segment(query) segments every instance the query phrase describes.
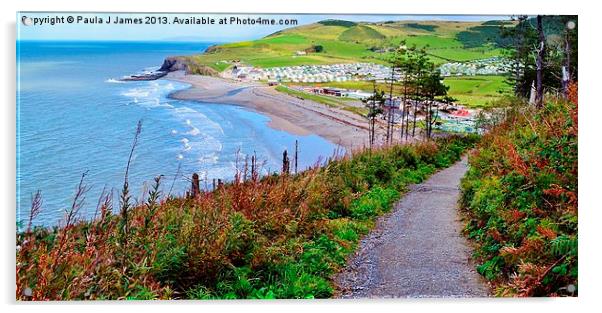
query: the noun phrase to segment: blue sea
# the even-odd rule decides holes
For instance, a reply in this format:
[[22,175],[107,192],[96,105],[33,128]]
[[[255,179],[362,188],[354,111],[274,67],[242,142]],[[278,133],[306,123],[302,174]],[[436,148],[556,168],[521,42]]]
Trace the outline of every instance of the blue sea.
[[280,170],[283,150],[294,151],[295,140],[299,141],[299,168],[303,169],[333,154],[337,146],[318,136],[297,136],[268,127],[269,117],[238,106],[169,99],[167,95],[190,85],[168,80],[122,82],[118,80],[121,76],[158,68],[166,56],[200,53],[211,43],[173,42],[111,42],[17,41],[17,220],[27,224],[32,194],[41,189],[43,201],[42,212],[33,224],[49,226],[57,225],[64,215],[65,209],[70,206],[82,173],[87,173],[84,182],[90,188],[79,218],[86,219],[93,215],[101,191],[105,188],[115,192],[114,203],[118,208],[117,193],[123,184],[125,169],[137,122],[142,119],[142,130],[130,170],[130,187],[135,198],[141,199],[155,176],[164,175],[163,184],[164,195],[174,185],[172,194],[180,195],[189,189],[191,175],[195,172],[210,182],[214,179],[232,180],[236,170],[237,158],[242,165],[245,157],[255,153],[260,161],[264,161],[263,174]]

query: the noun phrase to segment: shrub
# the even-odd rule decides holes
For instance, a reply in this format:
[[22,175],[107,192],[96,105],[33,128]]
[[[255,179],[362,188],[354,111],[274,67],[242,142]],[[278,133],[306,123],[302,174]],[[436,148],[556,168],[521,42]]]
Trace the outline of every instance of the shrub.
[[[188,298],[192,299],[277,298],[325,298],[333,295],[333,286],[329,278],[345,265],[347,256],[352,253],[361,237],[368,232],[379,215],[389,210],[408,184],[420,182],[437,169],[455,162],[463,151],[475,144],[476,138],[454,136],[432,142],[359,151],[353,155],[332,160],[324,166],[293,175],[273,175],[225,184],[215,191],[201,191],[194,197],[159,199],[129,208],[127,222],[112,214],[110,207],[103,207],[101,216],[96,219],[73,224],[68,227],[38,228],[17,234],[17,299],[27,300]],[[555,251],[568,251],[572,238],[557,239]],[[127,228],[127,246],[121,239]],[[556,273],[564,273],[564,268],[558,268]]]
[[460,202],[467,216],[466,234],[478,244],[475,255],[479,262],[478,271],[496,286],[498,295],[539,296],[576,295],[566,288],[570,285],[577,286],[577,103],[553,99],[541,111],[525,106],[513,106],[506,120],[486,134],[469,158],[470,168],[461,183],[462,194]]

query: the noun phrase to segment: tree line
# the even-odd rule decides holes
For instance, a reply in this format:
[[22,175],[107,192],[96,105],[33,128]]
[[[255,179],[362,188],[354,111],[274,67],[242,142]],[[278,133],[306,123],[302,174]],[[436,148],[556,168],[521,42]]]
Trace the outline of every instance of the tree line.
[[[400,141],[407,141],[410,136],[415,137],[417,129],[420,125],[416,119],[419,114],[424,114],[424,134],[426,139],[431,139],[433,134],[433,127],[439,119],[438,108],[440,103],[451,103],[456,100],[446,95],[450,87],[443,85],[443,78],[439,70],[427,55],[426,48],[407,47],[403,40],[399,48],[394,51],[389,61],[391,66],[391,76],[384,81],[388,90],[377,90],[376,81],[373,81],[373,95],[363,101],[368,109],[369,129],[369,143],[371,148],[376,143],[376,131],[377,117],[381,116],[385,121],[386,127],[384,140],[386,144],[392,144],[395,137],[395,111],[398,107],[400,111],[399,122],[399,135]],[[398,105],[393,93],[394,89],[399,91],[400,96]]]
[[[545,93],[555,94],[567,97],[570,84],[577,79],[577,16],[535,16],[520,15],[512,17],[510,23],[500,23],[500,33],[504,57],[512,60],[512,69],[505,82],[513,87],[515,97],[526,99],[537,107],[542,107]],[[415,138],[417,128],[423,128],[424,139],[429,140],[433,137],[433,129],[439,120],[439,105],[444,104],[453,104],[456,100],[448,95],[449,87],[443,84],[443,78],[439,70],[427,55],[426,48],[408,47],[403,40],[399,47],[392,52],[389,62],[391,69],[391,76],[383,81],[386,88],[378,89],[374,80],[372,97],[362,100],[368,110],[367,117],[369,121],[369,146],[373,147],[377,140],[377,121],[380,116],[385,125],[384,144],[392,144],[395,137],[395,123],[399,124],[399,141],[407,141],[409,137]],[[396,108],[401,111],[397,122],[395,112]],[[399,103],[393,96],[394,89],[399,96]],[[423,121],[417,121],[417,115],[424,115]]]
[[552,93],[567,97],[570,83],[576,80],[578,72],[577,65],[577,16],[549,16],[539,15],[535,17],[524,15],[512,16],[515,25],[502,25],[502,35],[509,39],[505,50],[506,57],[512,60],[513,66],[512,74],[508,78],[507,82],[514,87],[515,95],[522,98],[527,98],[538,107],[542,107],[545,93]]

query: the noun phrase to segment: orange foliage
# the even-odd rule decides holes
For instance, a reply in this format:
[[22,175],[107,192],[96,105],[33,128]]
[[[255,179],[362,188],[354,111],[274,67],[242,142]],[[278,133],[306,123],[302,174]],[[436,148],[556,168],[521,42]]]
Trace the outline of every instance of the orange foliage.
[[507,222],[512,223],[514,223],[520,220],[526,216],[526,214],[516,209],[511,209],[506,216],[506,218]]
[[508,143],[506,147],[507,147],[507,154],[513,168],[520,174],[526,177],[529,176],[529,167],[525,161],[522,158],[517,151],[514,144],[512,143]]
[[542,235],[548,239],[555,239],[557,236],[556,232],[553,230],[549,228],[541,227],[543,226],[538,226],[537,228],[537,232]]

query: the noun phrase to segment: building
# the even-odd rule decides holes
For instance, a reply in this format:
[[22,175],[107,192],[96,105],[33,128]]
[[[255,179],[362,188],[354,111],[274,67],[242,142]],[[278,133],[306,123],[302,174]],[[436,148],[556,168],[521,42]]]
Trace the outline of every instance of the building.
[[372,93],[365,92],[358,90],[354,91],[351,91],[347,93],[347,97],[355,99],[362,100],[366,99],[372,96]]

